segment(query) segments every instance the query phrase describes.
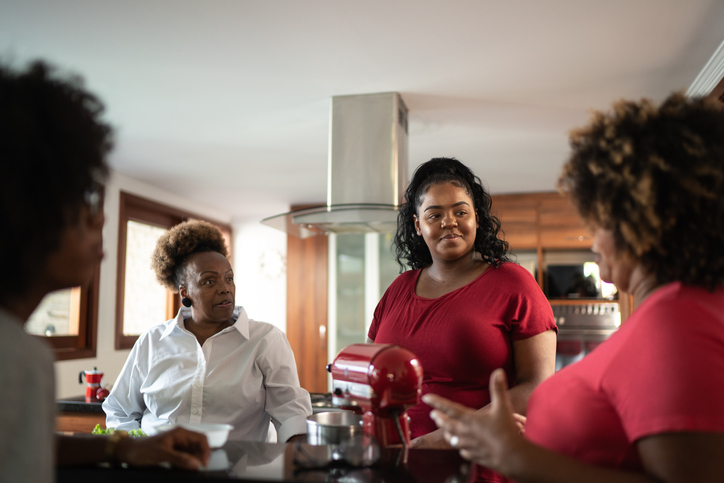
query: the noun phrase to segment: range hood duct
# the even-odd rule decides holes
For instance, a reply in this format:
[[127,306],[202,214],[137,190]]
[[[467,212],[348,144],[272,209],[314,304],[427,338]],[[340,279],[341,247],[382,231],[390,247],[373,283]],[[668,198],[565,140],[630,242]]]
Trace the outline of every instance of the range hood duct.
[[396,228],[398,208],[407,185],[408,139],[407,108],[397,92],[375,94],[336,96],[332,98],[331,107],[330,141],[327,182],[327,205],[297,210],[266,218],[261,222],[301,238],[317,235],[376,232],[381,233],[395,232]]

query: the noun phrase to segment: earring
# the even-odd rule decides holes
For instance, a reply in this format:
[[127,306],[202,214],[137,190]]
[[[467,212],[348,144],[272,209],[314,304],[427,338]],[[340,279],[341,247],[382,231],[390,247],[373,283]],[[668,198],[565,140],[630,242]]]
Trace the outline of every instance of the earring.
[[182,305],[188,308],[192,306],[192,300],[186,297],[183,297],[181,301]]

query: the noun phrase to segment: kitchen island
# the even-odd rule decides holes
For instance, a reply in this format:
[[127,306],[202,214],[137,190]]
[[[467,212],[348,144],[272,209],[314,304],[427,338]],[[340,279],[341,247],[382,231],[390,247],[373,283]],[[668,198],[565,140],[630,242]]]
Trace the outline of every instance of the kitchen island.
[[[102,402],[85,402],[85,395],[63,398],[56,401],[57,416],[56,419],[56,431],[67,434],[72,433],[91,433],[96,424],[100,424],[105,430],[105,414],[102,408]],[[332,403],[332,397],[331,393],[311,393],[310,396],[314,415],[320,412],[336,411],[341,410]]]
[[63,433],[91,433],[96,424],[100,424],[105,429],[105,414],[102,408],[102,402],[85,402],[85,396],[77,396],[61,399],[56,402],[56,431]]
[[330,462],[331,447],[294,443],[258,443],[229,441],[220,449],[213,450],[209,470],[194,472],[158,467],[146,468],[113,467],[109,465],[82,467],[59,468],[57,474],[58,483],[102,482],[107,483],[131,481],[135,483],[169,481],[217,481],[221,479],[263,482],[400,482],[404,483],[423,482],[467,482],[470,466],[455,450],[404,450],[400,448],[384,448],[379,451],[379,459],[374,463],[365,467],[348,465],[338,460]]

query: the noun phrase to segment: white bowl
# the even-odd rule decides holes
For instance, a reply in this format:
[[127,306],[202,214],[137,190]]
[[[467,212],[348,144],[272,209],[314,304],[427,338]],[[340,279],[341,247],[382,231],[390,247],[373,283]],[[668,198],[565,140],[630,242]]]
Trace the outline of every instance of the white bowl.
[[206,467],[201,468],[202,471],[220,471],[228,469],[230,464],[226,452],[222,449],[216,449],[211,452],[208,463]]
[[159,432],[170,430],[176,427],[182,427],[190,431],[204,434],[207,438],[208,443],[211,448],[219,448],[223,446],[227,440],[229,433],[233,428],[232,425],[219,423],[182,423],[178,424],[169,424],[161,425],[155,428]]

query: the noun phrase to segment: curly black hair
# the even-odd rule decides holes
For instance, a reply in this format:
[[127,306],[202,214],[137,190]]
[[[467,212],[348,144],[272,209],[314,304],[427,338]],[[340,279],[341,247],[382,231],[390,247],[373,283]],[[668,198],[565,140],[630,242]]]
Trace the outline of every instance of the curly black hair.
[[679,93],[673,93],[658,106],[650,100],[616,102],[611,113],[595,113],[589,125],[571,133],[572,153],[559,180],[559,189],[571,193],[571,198],[584,220],[593,225],[613,230],[617,248],[640,260],[644,269],[655,275],[657,282],[661,284],[677,281],[713,289],[724,282],[724,108],[720,102],[698,98],[690,99]]
[[432,185],[443,183],[452,183],[466,190],[473,200],[475,210],[479,218],[479,225],[476,231],[474,250],[482,256],[483,260],[496,267],[502,262],[509,260],[507,253],[509,248],[508,243],[498,237],[501,226],[499,219],[491,213],[491,198],[478,177],[467,167],[455,158],[438,157],[421,164],[415,171],[412,180],[405,192],[404,201],[399,209],[396,233],[393,242],[394,252],[401,271],[407,268],[418,269],[428,266],[433,262],[430,251],[422,237],[416,234],[414,218],[425,194]]
[[85,194],[105,180],[108,172],[106,157],[112,146],[112,128],[100,119],[105,107],[97,97],[86,90],[80,77],[60,74],[51,66],[41,61],[35,61],[23,70],[17,70],[5,65],[0,65],[0,152],[3,186],[0,190],[0,210],[3,220],[3,234],[0,238],[0,273],[4,274],[0,286],[1,297],[10,297],[25,293],[45,265],[48,257],[57,249],[61,233],[69,226],[77,221]]
[[212,224],[204,221],[196,220],[188,220],[173,227],[163,234],[158,241],[152,256],[152,267],[156,274],[157,280],[163,285],[176,293],[179,286],[185,285],[185,263],[191,255],[210,251],[217,252],[226,257],[228,253],[224,238],[220,230]]

